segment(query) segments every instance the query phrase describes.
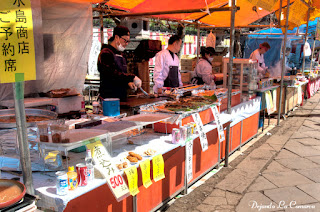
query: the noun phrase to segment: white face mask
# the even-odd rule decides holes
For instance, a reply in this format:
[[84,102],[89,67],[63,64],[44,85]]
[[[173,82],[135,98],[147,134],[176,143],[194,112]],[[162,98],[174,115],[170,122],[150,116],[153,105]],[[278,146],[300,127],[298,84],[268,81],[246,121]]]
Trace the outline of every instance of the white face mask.
[[117,46],[118,51],[119,51],[123,52],[125,49],[126,48],[122,46],[121,43],[118,45]]
[[213,57],[209,57],[208,59],[211,63],[213,61]]

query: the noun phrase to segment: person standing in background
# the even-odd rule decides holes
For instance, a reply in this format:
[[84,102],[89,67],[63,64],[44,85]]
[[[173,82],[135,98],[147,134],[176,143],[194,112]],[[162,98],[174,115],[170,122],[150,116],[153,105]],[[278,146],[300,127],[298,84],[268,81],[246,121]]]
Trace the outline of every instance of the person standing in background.
[[161,51],[156,54],[155,62],[154,75],[154,85],[153,89],[154,93],[162,93],[162,88],[165,87],[169,87],[173,88],[183,86],[181,79],[181,75],[179,69],[179,64],[180,62],[178,56],[176,55],[180,50],[182,42],[182,38],[177,35],[170,36],[168,48]]
[[258,62],[258,74],[259,78],[263,78],[268,76],[268,67],[266,67],[264,59],[264,54],[271,48],[269,44],[267,42],[263,42],[265,43],[260,44],[258,49],[257,49],[253,52],[251,54],[249,58],[250,59],[251,59]]
[[204,84],[208,85],[212,87],[212,89],[215,89],[216,85],[215,84],[215,77],[212,72],[212,66],[213,56],[215,53],[215,49],[212,47],[202,47],[201,50],[201,58],[197,64],[194,70],[194,75],[191,81],[192,84],[196,84],[201,85],[199,84]]

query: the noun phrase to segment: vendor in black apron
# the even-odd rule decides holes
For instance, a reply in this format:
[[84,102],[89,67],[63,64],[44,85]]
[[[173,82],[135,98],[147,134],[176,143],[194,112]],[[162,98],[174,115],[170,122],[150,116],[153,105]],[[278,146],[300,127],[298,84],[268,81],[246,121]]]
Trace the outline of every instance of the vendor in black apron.
[[130,41],[130,32],[128,28],[123,26],[117,26],[113,32],[113,37],[109,39],[109,45],[104,44],[99,55],[98,60],[98,70],[100,73],[100,87],[99,91],[102,98],[120,98],[120,101],[126,101],[127,97],[127,89],[135,90],[141,86],[141,80],[136,76],[132,74],[127,73],[127,66],[125,58],[121,54]]
[[169,40],[168,48],[161,51],[156,54],[155,62],[154,75],[154,82],[155,84],[153,88],[155,94],[156,93],[162,93],[162,88],[165,87],[169,87],[173,88],[182,86],[183,85],[181,79],[181,77],[179,69],[179,59],[177,55],[175,54],[179,52],[181,47],[182,41],[181,37],[177,36],[178,35],[173,35]]

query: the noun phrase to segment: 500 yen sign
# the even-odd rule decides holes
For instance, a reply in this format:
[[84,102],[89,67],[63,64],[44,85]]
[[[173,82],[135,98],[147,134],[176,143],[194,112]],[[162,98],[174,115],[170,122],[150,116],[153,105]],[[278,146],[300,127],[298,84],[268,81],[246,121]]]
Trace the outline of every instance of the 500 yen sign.
[[112,177],[111,176],[110,180],[112,188],[116,188],[116,187],[121,185],[123,184],[123,180],[121,176],[119,175],[117,175]]

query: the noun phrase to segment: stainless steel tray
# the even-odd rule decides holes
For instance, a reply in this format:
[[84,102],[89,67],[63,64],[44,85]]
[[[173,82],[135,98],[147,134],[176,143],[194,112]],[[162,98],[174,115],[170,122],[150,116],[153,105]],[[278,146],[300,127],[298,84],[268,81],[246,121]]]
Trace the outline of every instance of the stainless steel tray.
[[[42,117],[50,119],[54,119],[57,118],[57,113],[48,110],[38,109],[25,109],[25,112],[27,116],[33,116]],[[15,110],[13,109],[2,109],[4,110],[0,110],[0,118],[15,117]],[[0,128],[14,128],[16,127],[16,123],[10,123],[0,122]],[[27,127],[30,127],[35,126],[36,122],[27,122]]]

